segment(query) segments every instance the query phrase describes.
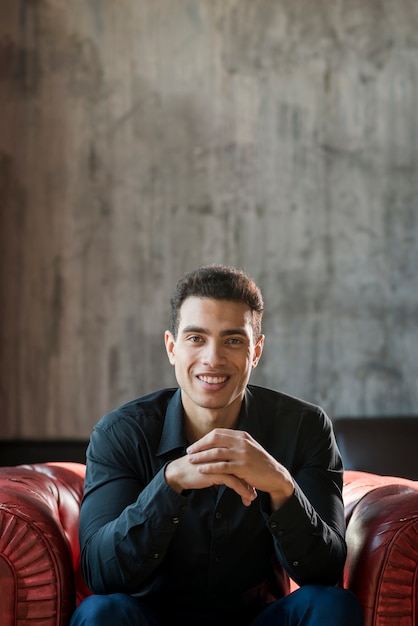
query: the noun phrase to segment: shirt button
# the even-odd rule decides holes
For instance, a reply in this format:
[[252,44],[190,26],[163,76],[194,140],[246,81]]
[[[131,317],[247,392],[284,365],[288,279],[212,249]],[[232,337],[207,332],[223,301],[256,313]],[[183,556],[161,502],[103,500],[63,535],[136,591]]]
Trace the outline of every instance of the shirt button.
[[159,557],[159,553],[154,553],[153,556],[154,559],[158,559]]
[[222,513],[218,511],[217,511],[215,515],[216,519],[221,519],[222,517]]
[[297,567],[299,565],[299,561],[295,560],[297,561],[295,561],[291,564],[295,567]]
[[178,524],[179,523],[179,519],[178,517],[174,517],[172,520],[173,525],[174,524]]
[[273,529],[275,529],[277,527],[277,523],[274,521],[270,523],[270,527]]

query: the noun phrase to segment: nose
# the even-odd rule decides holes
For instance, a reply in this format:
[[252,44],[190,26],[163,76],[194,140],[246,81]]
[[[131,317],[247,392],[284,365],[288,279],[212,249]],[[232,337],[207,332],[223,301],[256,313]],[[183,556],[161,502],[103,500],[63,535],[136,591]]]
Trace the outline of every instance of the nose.
[[207,341],[204,347],[201,355],[202,363],[212,368],[223,364],[226,362],[226,358],[225,349],[223,345],[219,344],[215,341]]

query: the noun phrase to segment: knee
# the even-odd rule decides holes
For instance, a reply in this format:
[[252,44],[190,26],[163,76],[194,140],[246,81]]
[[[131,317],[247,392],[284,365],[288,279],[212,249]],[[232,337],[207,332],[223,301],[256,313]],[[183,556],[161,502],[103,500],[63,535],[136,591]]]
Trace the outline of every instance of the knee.
[[341,626],[363,626],[363,615],[361,606],[356,596],[348,590],[338,587],[331,587],[316,585],[307,585],[298,590],[299,597],[298,600],[307,607],[314,611],[319,617],[324,619],[324,623],[329,623],[326,621],[331,615],[333,620]]
[[130,596],[120,593],[106,595],[93,595],[86,597],[76,610],[69,625],[72,626],[89,626],[95,624],[99,624],[102,626],[113,626],[120,623],[121,616],[125,611],[125,605],[132,600]]

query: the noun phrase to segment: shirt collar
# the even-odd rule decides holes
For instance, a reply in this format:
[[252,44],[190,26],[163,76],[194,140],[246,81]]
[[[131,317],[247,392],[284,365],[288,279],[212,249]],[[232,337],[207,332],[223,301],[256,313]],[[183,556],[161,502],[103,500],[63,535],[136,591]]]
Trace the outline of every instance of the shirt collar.
[[[181,390],[177,389],[170,401],[167,407],[163,428],[157,452],[157,456],[162,456],[178,448],[185,449],[188,443],[184,434],[183,425],[183,408],[181,398]],[[237,429],[246,431],[250,434],[257,440],[259,439],[259,423],[255,401],[251,391],[247,388],[245,392],[243,403],[240,412],[237,425]]]
[[170,401],[167,407],[162,433],[156,455],[161,456],[175,449],[181,448],[184,449],[188,445],[184,435],[183,424],[183,408],[181,398],[181,390],[177,389]]

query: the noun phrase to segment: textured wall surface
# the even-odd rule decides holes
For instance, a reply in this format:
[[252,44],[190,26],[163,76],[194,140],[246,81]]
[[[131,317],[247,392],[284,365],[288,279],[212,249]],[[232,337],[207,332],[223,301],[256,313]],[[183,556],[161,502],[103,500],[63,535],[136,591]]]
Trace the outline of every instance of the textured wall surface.
[[0,5],[0,191],[1,405],[0,436],[86,436],[102,413],[135,396],[175,382],[162,345],[172,287],[182,273],[204,263],[225,262],[244,268],[257,280],[264,292],[266,349],[253,381],[320,403],[330,415],[409,413],[418,411],[418,6],[416,0],[350,2],[317,0],[7,0]]

